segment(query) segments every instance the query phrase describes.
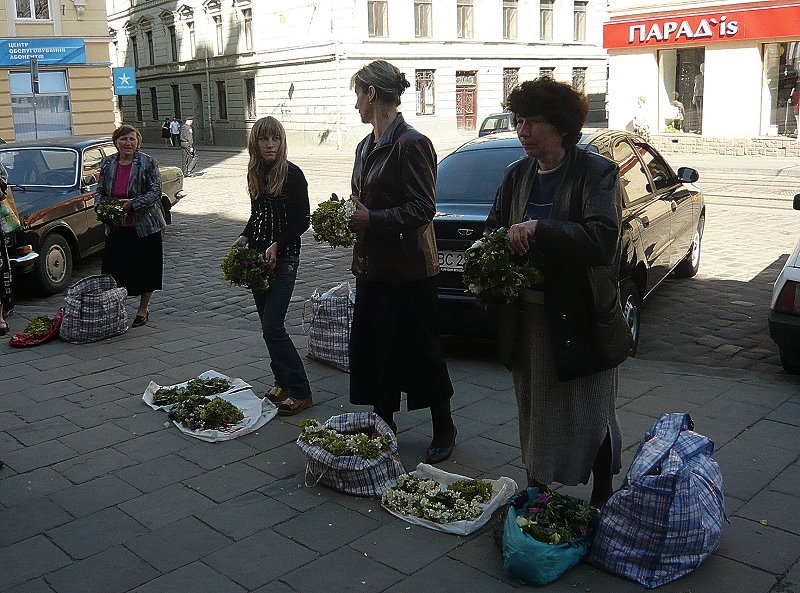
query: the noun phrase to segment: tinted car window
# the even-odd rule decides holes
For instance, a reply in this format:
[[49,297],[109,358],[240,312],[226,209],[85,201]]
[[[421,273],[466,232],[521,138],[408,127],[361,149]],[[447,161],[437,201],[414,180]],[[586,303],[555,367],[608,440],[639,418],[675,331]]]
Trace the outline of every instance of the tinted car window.
[[618,163],[620,170],[620,181],[629,202],[633,202],[650,193],[649,188],[649,181],[642,167],[641,162],[634,151],[633,147],[625,139],[620,139],[612,146],[613,156],[614,160]]
[[454,153],[442,160],[438,167],[438,174],[436,188],[436,203],[491,204],[501,183],[505,169],[511,163],[525,156],[521,146],[488,150],[475,150]]
[[88,149],[84,152],[83,165],[83,169],[82,176],[92,175],[96,177],[94,179],[98,179],[100,167],[100,163],[103,157],[103,154],[100,148],[91,148],[93,149]]
[[655,187],[653,191],[657,191],[669,187],[671,184],[672,175],[669,166],[646,145],[637,144],[637,149],[641,158],[650,174]]

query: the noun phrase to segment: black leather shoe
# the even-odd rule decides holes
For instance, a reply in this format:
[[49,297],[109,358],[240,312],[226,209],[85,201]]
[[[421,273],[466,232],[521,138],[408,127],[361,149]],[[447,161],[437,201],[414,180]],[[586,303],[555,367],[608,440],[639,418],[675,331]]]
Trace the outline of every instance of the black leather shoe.
[[427,449],[426,454],[425,463],[430,464],[436,464],[448,459],[451,455],[456,441],[457,429],[454,425],[453,430],[453,437],[449,446],[445,447],[434,447],[432,446]]

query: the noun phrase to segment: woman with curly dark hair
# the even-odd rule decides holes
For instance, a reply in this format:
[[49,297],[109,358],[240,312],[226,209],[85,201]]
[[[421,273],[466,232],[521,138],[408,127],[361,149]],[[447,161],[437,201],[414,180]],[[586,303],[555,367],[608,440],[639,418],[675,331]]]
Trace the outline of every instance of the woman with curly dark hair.
[[588,111],[588,99],[568,85],[547,77],[521,83],[508,96],[507,107],[516,117],[516,130],[527,157],[508,168],[487,220],[488,229],[508,228],[507,248],[519,258],[529,258],[543,271],[542,284],[523,290],[516,304],[501,313],[501,344],[509,345],[502,357],[512,373],[518,405],[521,448],[529,485],[545,490],[551,482],[573,485],[587,482],[593,474],[592,503],[602,505],[613,493],[612,476],[620,470],[621,433],[615,410],[618,376],[616,363],[609,363],[604,353],[615,339],[621,349],[630,348],[630,335],[624,326],[622,334],[607,335],[596,328],[609,320],[624,324],[618,296],[617,265],[620,228],[620,205],[616,199],[618,166],[604,157],[577,147]]

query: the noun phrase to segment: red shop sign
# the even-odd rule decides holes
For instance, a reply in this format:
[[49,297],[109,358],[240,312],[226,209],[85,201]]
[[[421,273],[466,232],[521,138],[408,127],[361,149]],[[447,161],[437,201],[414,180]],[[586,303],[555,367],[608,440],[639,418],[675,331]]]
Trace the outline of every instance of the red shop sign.
[[689,43],[711,43],[725,41],[755,39],[770,39],[784,37],[800,38],[800,3],[793,3],[760,8],[738,9],[720,9],[713,12],[691,13],[680,13],[662,17],[615,20],[604,24],[604,48],[609,49],[649,46],[666,46]]

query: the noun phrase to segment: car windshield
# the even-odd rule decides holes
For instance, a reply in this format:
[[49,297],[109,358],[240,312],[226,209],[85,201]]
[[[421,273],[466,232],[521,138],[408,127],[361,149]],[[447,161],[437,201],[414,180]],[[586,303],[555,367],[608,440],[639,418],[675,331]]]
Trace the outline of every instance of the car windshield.
[[506,166],[526,155],[521,146],[464,151],[454,153],[442,160],[438,167],[436,190],[436,204],[456,203],[461,204],[491,204],[502,181]]
[[12,148],[13,145],[4,145],[4,149],[0,149],[0,162],[8,171],[9,183],[26,187],[46,186],[51,187],[71,187],[77,182],[77,152],[73,150],[64,148]]

